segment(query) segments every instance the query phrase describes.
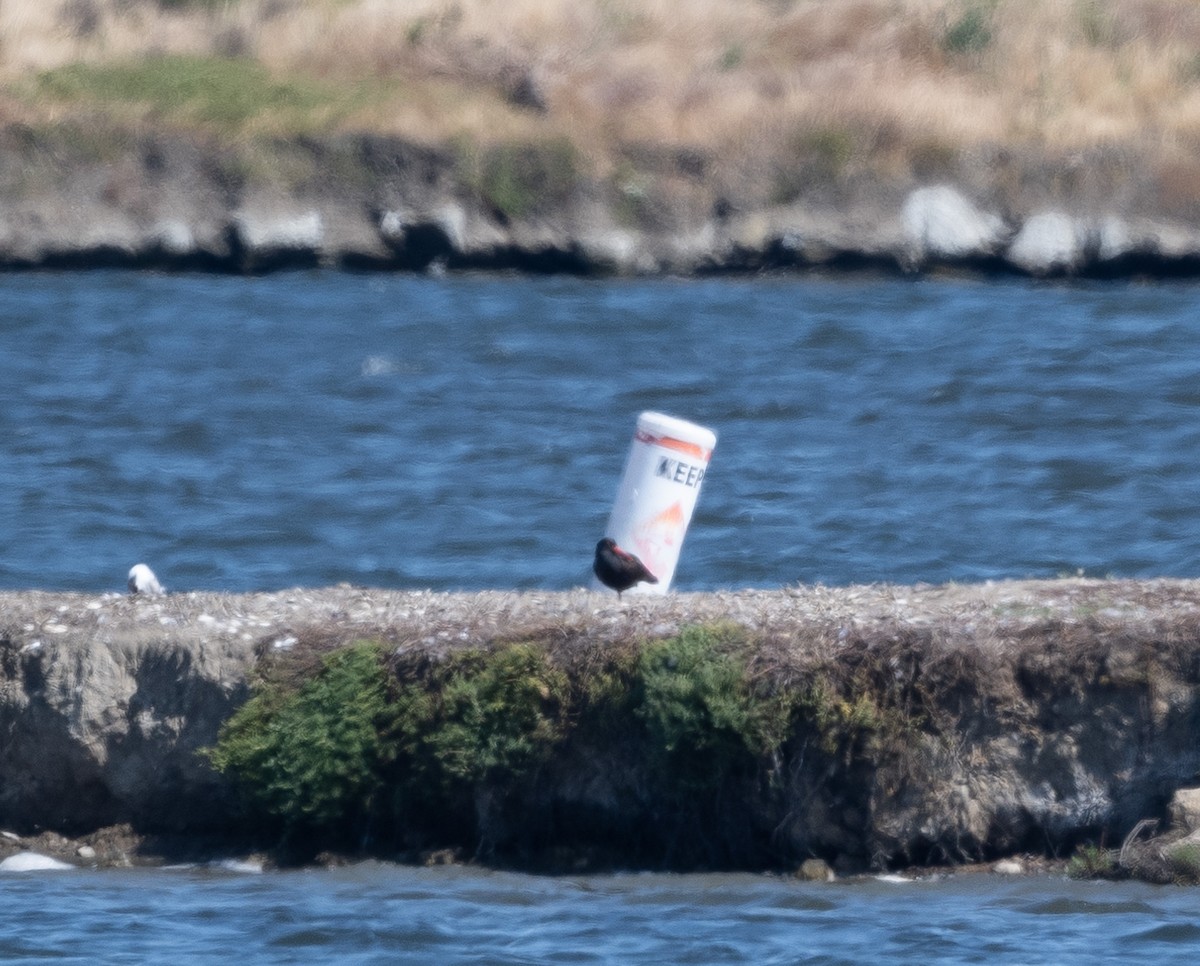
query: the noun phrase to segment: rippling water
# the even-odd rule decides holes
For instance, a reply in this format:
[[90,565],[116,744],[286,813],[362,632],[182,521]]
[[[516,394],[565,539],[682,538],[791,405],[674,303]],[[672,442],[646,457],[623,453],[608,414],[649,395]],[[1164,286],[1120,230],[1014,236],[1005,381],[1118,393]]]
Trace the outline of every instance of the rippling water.
[[816,885],[765,876],[636,875],[542,878],[459,868],[411,869],[370,863],[337,870],[250,875],[178,870],[40,873],[0,876],[5,915],[0,922],[0,957],[6,962],[102,963],[251,963],[580,964],[898,964],[1193,963],[1200,940],[1194,890],[1127,884],[1078,883],[1054,878],[1013,879],[965,874],[948,880],[902,883],[872,880]]
[[[1200,548],[1200,327],[1195,286],[794,278],[692,281],[378,277],[313,272],[256,279],[95,273],[5,275],[0,282],[0,586],[114,591],[137,559],[151,563],[171,589],[251,590],[346,581],[393,588],[570,587],[586,583],[591,548],[606,521],[638,411],[659,409],[712,426],[721,435],[677,576],[680,589],[888,580],[906,582],[1054,575],[1082,568],[1091,574],[1195,576]],[[81,872],[0,876],[0,960],[35,962],[216,962],[477,963],[1154,963],[1191,962],[1200,943],[1193,891],[964,876],[945,882],[806,885],[765,876],[527,877],[462,869],[418,870],[368,864],[340,870],[251,876],[204,870]]]
[[1200,547],[1200,327],[1195,286],[929,280],[784,278],[693,281],[385,277],[316,272],[255,279],[115,273],[6,275],[0,282],[0,587],[120,590],[128,566],[145,558],[172,589],[265,589],[346,581],[385,587],[566,589],[587,582],[591,548],[607,518],[638,411],[657,408],[711,426],[721,435],[678,572],[678,589],[872,581],[916,582],[1055,575],[1081,568],[1091,575],[1195,575]]

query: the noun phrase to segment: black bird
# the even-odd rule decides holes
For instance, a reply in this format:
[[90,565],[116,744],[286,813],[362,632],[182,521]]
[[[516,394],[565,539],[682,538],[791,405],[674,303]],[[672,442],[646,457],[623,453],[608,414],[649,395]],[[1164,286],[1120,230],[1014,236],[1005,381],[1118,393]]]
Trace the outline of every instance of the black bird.
[[619,599],[622,592],[629,589],[639,582],[658,583],[658,578],[650,572],[638,557],[621,549],[613,539],[606,537],[598,542],[595,552],[593,571],[601,583],[617,592]]

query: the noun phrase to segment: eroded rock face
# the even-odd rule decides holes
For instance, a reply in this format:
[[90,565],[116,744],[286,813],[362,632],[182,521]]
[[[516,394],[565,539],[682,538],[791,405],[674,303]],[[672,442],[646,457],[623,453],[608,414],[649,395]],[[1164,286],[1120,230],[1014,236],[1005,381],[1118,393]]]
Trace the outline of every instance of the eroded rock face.
[[[989,859],[1021,850],[1066,849],[1080,838],[1119,840],[1142,819],[1163,818],[1174,794],[1173,818],[1191,823],[1191,787],[1200,763],[1200,581],[1091,581],[1082,579],[941,587],[798,587],[783,591],[669,595],[620,603],[592,592],[443,594],[342,588],[247,595],[178,593],[160,596],[0,593],[0,829],[79,833],[127,822],[139,831],[233,832],[239,820],[232,791],[201,754],[249,692],[247,681],[259,654],[285,654],[318,636],[326,646],[370,637],[399,642],[397,653],[436,655],[497,640],[541,640],[567,663],[619,643],[677,634],[682,627],[709,622],[741,623],[759,641],[760,671],[799,691],[804,709],[780,753],[776,783],[748,774],[724,789],[712,834],[724,836],[720,860],[743,867],[820,857],[841,871],[911,863]],[[640,837],[674,826],[654,794],[653,756],[643,754],[633,721],[626,744],[605,744],[602,734],[577,733],[516,807],[497,798],[487,809],[487,836],[498,845],[527,836],[532,824]]]
[[361,133],[258,144],[245,158],[236,147],[197,142],[180,133],[134,139],[101,161],[68,132],[30,132],[0,126],[0,269],[114,267],[252,272],[318,266],[380,270],[511,270],[606,275],[745,273],[767,269],[864,268],[909,272],[951,267],[1052,275],[1200,274],[1200,226],[1164,206],[1154,184],[1142,180],[1076,190],[1053,158],[1012,151],[968,152],[929,183],[898,169],[816,178],[795,195],[771,192],[761,173],[729,185],[707,177],[704,157],[689,159],[681,176],[676,162],[650,151],[634,174],[615,180],[578,170],[549,190],[536,152],[512,156],[523,193],[506,205],[488,193],[449,147],[421,146],[390,137]]
[[[180,641],[158,619],[170,620],[152,600],[114,600],[82,613],[98,622],[87,636],[68,623],[70,611],[58,613],[18,639],[0,634],[0,723],[0,822],[23,829],[89,830],[126,820],[154,830],[219,828],[230,821],[231,795],[226,783],[208,766],[200,751],[214,743],[220,725],[247,696],[246,674],[254,659],[250,645],[196,638]],[[105,630],[109,609],[120,607],[138,621],[115,634]]]

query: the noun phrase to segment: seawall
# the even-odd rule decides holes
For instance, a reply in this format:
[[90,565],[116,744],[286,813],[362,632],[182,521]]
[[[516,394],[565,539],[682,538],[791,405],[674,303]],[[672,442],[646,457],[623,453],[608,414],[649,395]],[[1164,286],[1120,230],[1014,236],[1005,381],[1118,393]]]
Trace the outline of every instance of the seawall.
[[[48,831],[77,836],[124,822],[138,835],[244,837],[238,794],[200,751],[215,744],[220,727],[249,697],[256,670],[300,656],[371,638],[400,663],[437,662],[458,651],[527,642],[572,675],[619,647],[629,651],[697,625],[735,628],[746,642],[748,675],[773,693],[803,696],[766,770],[731,776],[679,829],[636,741],[611,742],[582,729],[539,767],[515,809],[475,787],[476,828],[502,859],[522,856],[530,822],[539,827],[538,849],[600,854],[608,861],[671,865],[671,851],[648,839],[672,835],[710,839],[703,849],[681,849],[682,862],[758,868],[793,864],[814,855],[846,870],[988,859],[1023,851],[1063,855],[1081,841],[1117,843],[1142,819],[1163,818],[1174,791],[1197,783],[1200,766],[1200,580],[1061,580],[937,586],[792,587],[780,590],[616,597],[588,592],[440,594],[342,587],[257,594],[181,593],[155,597],[37,592],[0,592],[0,828],[24,836]],[[427,842],[474,854],[480,842]]]

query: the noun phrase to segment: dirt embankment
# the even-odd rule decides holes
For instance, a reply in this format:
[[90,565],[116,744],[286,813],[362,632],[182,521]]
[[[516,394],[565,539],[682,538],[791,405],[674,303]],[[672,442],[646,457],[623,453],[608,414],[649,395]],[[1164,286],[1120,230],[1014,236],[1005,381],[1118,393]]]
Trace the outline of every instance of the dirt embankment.
[[[1200,582],[1059,580],[959,586],[809,588],[616,599],[588,592],[443,594],[339,588],[249,595],[176,594],[160,597],[5,592],[0,598],[0,849],[8,853],[58,835],[92,836],[86,857],[179,854],[183,843],[247,841],[233,789],[200,752],[216,742],[220,726],[248,698],[254,669],[263,660],[368,638],[382,640],[391,653],[437,660],[462,649],[529,641],[572,674],[612,649],[669,637],[695,625],[737,626],[755,642],[750,671],[775,689],[805,695],[764,785],[762,774],[733,776],[687,830],[675,828],[634,745],[596,747],[584,733],[543,765],[518,808],[495,802],[479,815],[479,829],[504,857],[507,842],[518,855],[533,823],[552,836],[538,847],[596,856],[611,832],[607,861],[621,861],[621,848],[642,837],[629,862],[650,854],[669,864],[670,854],[646,845],[656,835],[701,835],[716,865],[778,868],[816,855],[843,871],[989,859],[1022,852],[1065,856],[1081,841],[1117,845],[1143,819],[1163,819],[1173,794],[1200,776]],[[443,843],[470,851],[476,843]]]

